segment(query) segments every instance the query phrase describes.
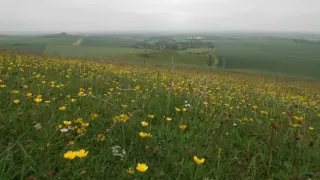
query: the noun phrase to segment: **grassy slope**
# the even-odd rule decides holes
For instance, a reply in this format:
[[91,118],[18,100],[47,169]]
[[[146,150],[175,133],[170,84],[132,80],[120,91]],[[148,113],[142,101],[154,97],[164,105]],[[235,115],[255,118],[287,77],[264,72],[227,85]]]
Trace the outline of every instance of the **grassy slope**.
[[[319,139],[320,115],[319,84],[315,83],[308,87],[302,83],[282,82],[281,78],[276,81],[250,76],[228,74],[206,73],[188,70],[178,70],[159,68],[145,68],[130,66],[117,66],[90,61],[62,60],[51,58],[34,58],[5,55],[0,55],[0,134],[0,179],[129,179],[149,180],[154,179],[260,179],[303,179],[311,175],[314,179],[320,179],[320,143]],[[87,156],[81,159],[77,157],[72,160],[64,159],[64,154],[68,151],[77,151],[82,148],[89,152]],[[138,163],[145,163],[150,167],[143,173],[137,171],[132,175],[127,172],[128,167],[135,169]],[[119,146],[127,152],[122,157],[110,149],[115,146]],[[198,165],[193,161],[194,155],[205,159],[204,164]],[[113,121],[122,114],[129,115],[126,122]],[[151,133],[153,137],[143,138],[139,136],[139,132]],[[35,102],[36,95],[42,95],[41,102]],[[71,123],[69,132],[61,132],[61,128],[68,128]],[[150,124],[144,128],[140,121],[145,121]],[[184,131],[178,127],[182,124],[187,125]],[[299,127],[294,128],[288,123],[293,123]],[[66,110],[59,110],[61,106],[66,106]],[[172,117],[170,122],[163,117]],[[13,100],[21,100],[16,105]],[[97,114],[96,118],[92,118],[92,114]],[[150,118],[150,113],[156,117]],[[82,118],[83,122],[75,120]],[[186,107],[186,112],[181,111]]]

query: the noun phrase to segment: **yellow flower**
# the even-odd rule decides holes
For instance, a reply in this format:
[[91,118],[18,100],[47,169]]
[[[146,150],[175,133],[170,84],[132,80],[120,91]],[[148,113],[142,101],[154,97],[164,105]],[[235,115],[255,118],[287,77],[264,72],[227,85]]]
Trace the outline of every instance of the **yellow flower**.
[[187,108],[183,108],[182,110],[183,112],[187,112]]
[[149,125],[149,123],[144,121],[143,122],[142,120],[141,125],[145,127]]
[[167,122],[168,121],[171,121],[173,119],[170,117],[166,117]]
[[281,114],[286,115],[288,113],[284,112],[281,112]]
[[146,133],[142,132],[140,132],[139,135],[141,138],[145,138],[146,137]]
[[94,119],[98,118],[100,116],[98,114],[94,113],[95,114],[91,114],[91,118]]
[[148,117],[152,119],[155,117],[153,114],[149,114]]
[[73,140],[69,141],[69,145],[74,145],[75,143],[75,141],[71,141]]
[[46,100],[45,103],[48,104],[50,103],[50,100]]
[[150,137],[152,137],[151,133],[140,132],[139,135],[141,138]]
[[60,123],[57,127],[60,129],[63,127]]
[[77,101],[75,100],[77,99],[72,98],[71,101],[72,103]]
[[121,104],[122,109],[123,108],[127,108],[128,106],[125,104]]
[[26,96],[28,97],[32,97],[32,93],[27,93]]
[[0,85],[1,88],[5,88],[7,86],[3,84]]
[[309,130],[312,131],[315,129],[313,127],[309,127]]
[[204,105],[208,105],[208,102],[204,101],[206,102],[203,102]]
[[105,135],[103,134],[98,134],[98,141],[99,141],[103,142],[105,139]]
[[139,84],[138,86],[137,84],[134,89],[135,90],[139,90],[140,88]]
[[70,121],[63,121],[63,123],[67,126],[71,125],[73,123]]
[[78,118],[74,121],[77,123],[83,123],[83,119],[82,118]]
[[179,112],[182,110],[179,108],[175,107],[175,109],[178,113]]
[[89,125],[89,123],[81,123],[81,125],[83,128],[87,128]]
[[77,150],[76,155],[77,157],[82,158],[86,157],[88,153],[88,151],[86,151],[83,149],[82,149],[78,151]]
[[257,109],[259,107],[255,105],[251,107],[254,109]]
[[304,119],[304,117],[302,116],[298,117],[300,116],[294,116],[294,119],[298,121],[303,121]]
[[37,95],[36,98],[42,98],[42,95]]
[[113,120],[115,123],[120,122],[124,123],[128,121],[130,118],[129,116],[125,114],[120,114],[122,115],[113,117]]
[[148,170],[148,166],[144,163],[138,163],[136,167],[136,169],[140,172],[146,172]]
[[194,156],[193,159],[195,162],[195,163],[199,165],[204,163],[205,161],[205,159],[203,158],[200,159],[196,156]]
[[21,101],[17,99],[12,101],[16,104],[19,104]]
[[60,107],[59,108],[60,111],[65,111],[66,110],[66,106],[62,106]]
[[77,155],[77,152],[73,151],[69,151],[65,153],[64,154],[64,158],[66,159],[70,159],[70,160],[74,159]]
[[127,172],[130,174],[134,174],[135,171],[134,170],[131,166],[130,168],[128,168]]
[[12,94],[17,94],[21,91],[17,90],[14,90],[13,89]]
[[296,127],[300,127],[302,125],[295,123],[289,123],[289,125],[296,128]]
[[180,123],[179,128],[182,130],[186,129],[187,125],[183,124],[181,124]]
[[42,99],[37,97],[37,98],[34,99],[35,102],[38,103],[42,102]]

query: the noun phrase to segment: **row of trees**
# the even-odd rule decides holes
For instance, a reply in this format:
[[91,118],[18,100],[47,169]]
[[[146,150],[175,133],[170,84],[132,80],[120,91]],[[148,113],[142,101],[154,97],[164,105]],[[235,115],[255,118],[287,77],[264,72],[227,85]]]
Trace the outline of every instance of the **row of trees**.
[[139,42],[134,44],[133,47],[133,48],[140,49],[156,49],[160,50],[165,49],[176,50],[183,51],[181,50],[186,50],[189,48],[214,48],[214,46],[212,42],[193,41],[189,42],[173,42],[163,41],[159,41],[152,43],[146,41],[144,42]]

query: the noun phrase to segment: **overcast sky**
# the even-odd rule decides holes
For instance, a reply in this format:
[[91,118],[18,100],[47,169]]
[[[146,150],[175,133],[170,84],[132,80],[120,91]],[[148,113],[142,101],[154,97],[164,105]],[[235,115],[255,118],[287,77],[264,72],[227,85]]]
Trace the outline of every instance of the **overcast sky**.
[[0,0],[0,33],[7,32],[75,32],[122,31],[143,30],[148,31],[152,30],[189,31],[201,31],[244,30],[255,31],[259,30],[270,31],[299,31],[320,32],[320,0]]

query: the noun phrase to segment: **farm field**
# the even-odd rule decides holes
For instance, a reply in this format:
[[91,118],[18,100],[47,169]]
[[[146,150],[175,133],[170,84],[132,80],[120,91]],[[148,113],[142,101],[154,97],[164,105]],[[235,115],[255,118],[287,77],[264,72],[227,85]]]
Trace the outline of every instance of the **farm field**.
[[[3,136],[0,139],[0,179],[222,179],[320,179],[320,97],[320,84],[316,81],[294,81],[283,78],[272,79],[261,76],[252,76],[229,72],[206,72],[199,69],[190,69],[132,65],[118,65],[102,61],[93,61],[70,58],[57,58],[45,56],[28,56],[15,53],[0,53],[0,131]],[[46,51],[51,54],[58,47],[63,56],[75,56],[86,49],[82,46],[75,46],[67,53],[65,45],[51,47],[48,45]],[[135,53],[145,50],[127,49],[128,56]],[[109,51],[122,57],[121,50],[115,48]],[[97,54],[88,54],[88,58]],[[169,54],[174,52],[162,51]],[[78,41],[74,39],[71,43]]]

